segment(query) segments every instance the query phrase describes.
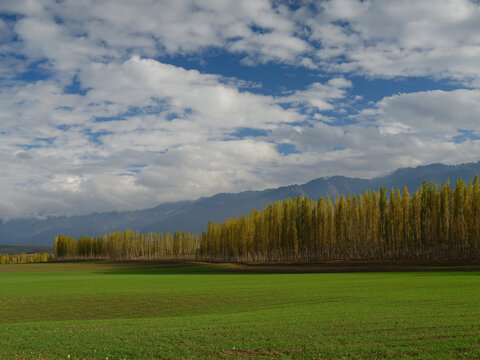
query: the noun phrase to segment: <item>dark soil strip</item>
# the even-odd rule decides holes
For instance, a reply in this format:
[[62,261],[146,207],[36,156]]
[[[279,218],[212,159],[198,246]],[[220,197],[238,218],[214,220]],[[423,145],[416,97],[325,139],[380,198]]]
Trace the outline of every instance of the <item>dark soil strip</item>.
[[425,271],[480,271],[480,259],[462,259],[458,260],[383,260],[361,261],[357,260],[345,261],[334,261],[314,263],[226,263],[163,261],[142,260],[134,261],[122,261],[116,262],[112,261],[99,263],[80,260],[39,264],[28,264],[0,265],[0,272],[56,271],[107,271],[155,269],[182,268],[188,266],[208,266],[217,272],[262,273],[328,273],[373,272],[403,272],[410,271],[414,272]]
[[396,260],[360,261],[356,260],[346,261],[333,261],[317,263],[290,263],[286,264],[246,263],[233,263],[224,270],[244,272],[261,273],[332,273],[355,272],[404,272],[409,271],[413,272],[422,271],[480,271],[480,259],[463,259],[459,260]]
[[70,264],[62,266],[60,263],[52,264],[34,265],[26,264],[4,265],[0,265],[0,272],[39,272],[84,271],[103,271],[116,270],[114,271],[123,270],[133,270],[169,268],[182,267],[186,265],[166,265],[158,264],[146,265],[130,263],[127,265],[123,263],[113,264],[115,263],[103,264],[83,264],[78,262],[74,265]]

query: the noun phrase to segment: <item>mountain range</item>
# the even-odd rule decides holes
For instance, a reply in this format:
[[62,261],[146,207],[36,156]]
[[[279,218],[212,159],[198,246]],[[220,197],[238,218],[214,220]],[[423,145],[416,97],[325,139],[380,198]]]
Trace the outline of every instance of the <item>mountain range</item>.
[[194,232],[205,231],[209,221],[221,222],[230,217],[242,216],[255,208],[262,209],[266,204],[291,197],[306,196],[313,199],[329,196],[333,198],[338,194],[354,194],[363,193],[366,189],[377,190],[382,186],[401,190],[406,185],[410,193],[414,192],[425,180],[440,184],[450,180],[453,187],[460,176],[466,182],[471,182],[480,171],[480,162],[457,165],[435,164],[413,168],[401,168],[388,175],[371,179],[352,178],[341,176],[318,178],[301,185],[293,185],[260,191],[248,191],[237,193],[223,193],[190,201],[166,203],[144,210],[98,213],[80,216],[62,216],[43,219],[18,219],[0,222],[0,244],[20,244],[52,246],[54,237],[61,234],[76,238],[82,235],[99,236],[109,232],[129,229],[143,233],[164,231],[171,232],[178,230]]

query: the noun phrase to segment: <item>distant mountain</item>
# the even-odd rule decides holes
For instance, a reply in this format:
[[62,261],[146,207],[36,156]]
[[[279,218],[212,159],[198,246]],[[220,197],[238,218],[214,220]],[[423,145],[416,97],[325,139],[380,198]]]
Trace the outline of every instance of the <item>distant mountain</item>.
[[480,171],[480,162],[457,165],[449,165],[435,164],[413,168],[401,168],[386,176],[369,179],[362,179],[337,176],[316,179],[302,185],[293,185],[260,191],[248,191],[234,194],[224,193],[196,200],[162,204],[150,209],[133,211],[98,213],[82,216],[54,217],[43,220],[33,219],[23,219],[0,222],[0,244],[24,244],[52,246],[54,237],[60,234],[71,236],[76,238],[82,235],[98,236],[108,232],[126,229],[143,232],[150,232],[183,230],[193,232],[200,232],[205,230],[209,221],[221,222],[230,217],[242,216],[255,208],[262,209],[266,204],[291,197],[306,196],[313,199],[328,196],[333,197],[337,194],[362,193],[367,189],[377,190],[382,186],[402,189],[405,185],[412,194],[426,180],[439,184],[450,180],[453,187],[458,178],[462,177],[465,182],[471,182]]
[[49,246],[29,245],[4,245],[0,244],[0,254],[10,254],[8,255],[24,253],[26,254],[43,253],[52,253],[53,249],[53,248]]

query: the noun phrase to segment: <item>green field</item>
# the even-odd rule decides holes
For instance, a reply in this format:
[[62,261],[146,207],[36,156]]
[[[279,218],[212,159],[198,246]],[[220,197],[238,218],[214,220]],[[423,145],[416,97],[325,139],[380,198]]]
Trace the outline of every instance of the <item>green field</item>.
[[59,264],[0,265],[0,359],[274,359],[480,359],[480,272],[470,271],[287,274],[283,273],[245,273],[235,270],[233,265],[180,264],[152,265],[120,265],[88,263]]

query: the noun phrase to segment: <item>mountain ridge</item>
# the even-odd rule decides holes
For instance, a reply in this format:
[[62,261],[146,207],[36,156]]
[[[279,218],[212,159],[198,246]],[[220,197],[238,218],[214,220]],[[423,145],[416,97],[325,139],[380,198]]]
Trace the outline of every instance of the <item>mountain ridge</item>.
[[82,235],[99,236],[112,231],[121,231],[127,228],[145,233],[163,231],[173,232],[177,230],[199,232],[206,230],[209,221],[221,222],[230,217],[242,216],[255,208],[260,209],[269,203],[291,197],[304,196],[314,199],[328,196],[333,197],[337,194],[359,194],[368,189],[377,190],[382,186],[402,189],[405,185],[411,193],[415,191],[425,180],[440,184],[450,180],[453,187],[458,178],[462,177],[465,182],[471,182],[476,174],[480,173],[480,162],[455,165],[446,165],[438,163],[416,167],[400,168],[387,175],[370,179],[353,178],[342,176],[323,177],[314,179],[303,184],[295,184],[262,190],[251,190],[238,193],[221,193],[208,197],[202,197],[196,200],[186,200],[178,202],[163,203],[148,209],[125,211],[114,211],[85,215],[52,217],[45,219],[17,219],[4,222],[0,220],[0,243],[8,245],[26,244],[51,246],[56,235],[62,234],[76,238]]

